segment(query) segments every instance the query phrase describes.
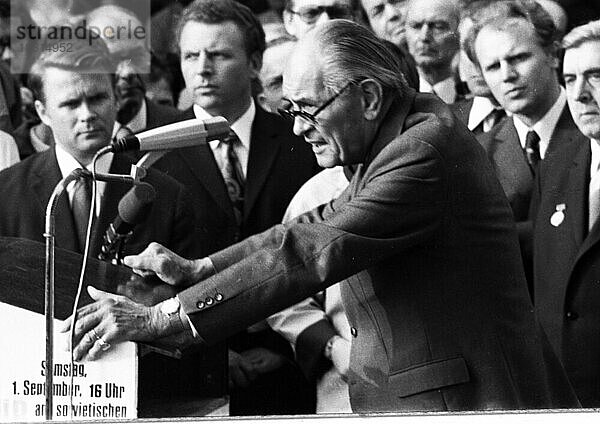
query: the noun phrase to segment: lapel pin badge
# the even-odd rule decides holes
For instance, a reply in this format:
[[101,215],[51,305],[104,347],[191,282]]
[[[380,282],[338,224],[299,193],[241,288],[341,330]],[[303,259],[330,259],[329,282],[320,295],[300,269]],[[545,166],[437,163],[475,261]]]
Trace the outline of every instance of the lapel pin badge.
[[566,204],[559,204],[557,205],[556,206],[556,210],[552,215],[550,219],[550,222],[552,226],[557,227],[562,224],[563,220],[564,222],[565,215],[564,211],[566,210]]

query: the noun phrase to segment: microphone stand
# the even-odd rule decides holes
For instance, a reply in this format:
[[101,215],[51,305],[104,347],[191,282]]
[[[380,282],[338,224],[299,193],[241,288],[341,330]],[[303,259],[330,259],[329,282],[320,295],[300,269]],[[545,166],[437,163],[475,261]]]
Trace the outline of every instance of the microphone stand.
[[[45,359],[46,363],[45,388],[45,420],[52,420],[53,414],[53,358],[54,336],[54,298],[55,276],[55,235],[56,231],[54,213],[60,197],[70,183],[81,178],[92,178],[92,173],[86,169],[78,168],[60,181],[56,186],[49,200],[46,210],[44,239],[46,239],[45,260],[45,332],[46,340]],[[95,174],[95,180],[111,182],[124,182],[136,184],[145,176],[145,169],[132,165],[131,175]]]

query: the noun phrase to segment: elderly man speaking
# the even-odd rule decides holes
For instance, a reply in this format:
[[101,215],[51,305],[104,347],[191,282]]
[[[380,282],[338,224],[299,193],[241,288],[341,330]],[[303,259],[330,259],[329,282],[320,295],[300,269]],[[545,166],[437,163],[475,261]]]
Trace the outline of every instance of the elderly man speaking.
[[350,21],[335,20],[313,29],[298,45],[284,74],[284,93],[292,106],[282,113],[294,119],[294,131],[311,144],[320,166],[353,165],[358,166],[348,189],[337,200],[200,260],[186,260],[155,244],[139,255],[126,258],[126,264],[142,274],[155,274],[170,284],[190,285],[175,297],[149,308],[112,294],[93,292],[98,301],[79,310],[74,343],[76,358],[94,357],[102,352],[93,347],[92,329],[111,344],[123,340],[150,340],[180,333],[201,343],[213,343],[342,279],[341,294],[351,328],[352,339],[349,380],[351,406],[355,412],[392,411],[427,411],[569,407],[578,405],[565,376],[533,314],[520,261],[518,242],[509,205],[482,149],[469,132],[434,94],[418,94],[406,85],[397,58],[369,31]]

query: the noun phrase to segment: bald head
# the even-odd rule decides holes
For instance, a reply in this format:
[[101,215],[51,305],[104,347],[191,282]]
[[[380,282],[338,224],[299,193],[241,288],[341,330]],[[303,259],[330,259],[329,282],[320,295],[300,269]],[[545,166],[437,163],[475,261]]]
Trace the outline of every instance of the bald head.
[[99,33],[100,37],[105,41],[111,54],[133,49],[146,47],[147,34],[142,23],[134,13],[127,9],[114,5],[105,5],[94,9],[87,14],[86,19],[89,28]]

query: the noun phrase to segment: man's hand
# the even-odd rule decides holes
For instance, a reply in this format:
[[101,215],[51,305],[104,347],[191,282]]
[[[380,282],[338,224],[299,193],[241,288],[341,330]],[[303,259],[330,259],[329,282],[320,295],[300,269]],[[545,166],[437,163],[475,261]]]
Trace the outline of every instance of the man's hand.
[[258,373],[253,364],[238,353],[230,349],[228,352],[229,385],[229,389],[244,388],[248,387],[253,380],[257,377]]
[[345,381],[349,368],[350,352],[351,346],[350,342],[340,336],[332,336],[332,343],[330,353],[330,359],[338,372],[342,377]]
[[[95,302],[78,309],[73,339],[75,360],[92,360],[98,357],[104,350],[108,350],[112,344],[127,340],[140,341],[152,340],[166,335],[165,330],[168,326],[168,319],[154,307],[148,307],[134,302],[126,297],[107,293],[90,286],[87,291]],[[60,331],[65,332],[70,331],[73,317],[65,321]]]
[[152,242],[144,251],[137,255],[125,257],[123,263],[132,268],[134,272],[144,277],[152,275],[156,275],[163,281],[168,284],[176,286],[188,286],[197,282],[213,274],[212,265],[207,258],[196,260],[189,260],[181,257],[158,243]]
[[269,349],[261,347],[255,347],[241,352],[242,357],[248,361],[254,368],[258,374],[265,374],[276,370],[283,366],[287,360],[287,358],[280,354]]

